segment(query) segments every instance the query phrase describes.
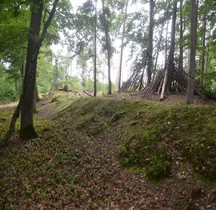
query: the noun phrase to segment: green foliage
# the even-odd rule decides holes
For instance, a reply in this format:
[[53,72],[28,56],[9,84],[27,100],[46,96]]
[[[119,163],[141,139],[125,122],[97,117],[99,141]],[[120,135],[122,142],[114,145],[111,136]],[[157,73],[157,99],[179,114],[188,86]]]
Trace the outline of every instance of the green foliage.
[[19,99],[21,91],[21,84],[20,80],[11,76],[11,72],[7,72],[10,70],[7,70],[2,67],[0,67],[0,76],[1,74],[0,81],[0,103],[8,103],[12,101],[16,101]]

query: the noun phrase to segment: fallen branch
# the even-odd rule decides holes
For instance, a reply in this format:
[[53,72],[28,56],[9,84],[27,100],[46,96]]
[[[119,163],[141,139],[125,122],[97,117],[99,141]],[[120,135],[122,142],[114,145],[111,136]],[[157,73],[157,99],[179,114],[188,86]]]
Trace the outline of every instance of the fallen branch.
[[92,97],[94,96],[85,91],[82,92],[91,97]]

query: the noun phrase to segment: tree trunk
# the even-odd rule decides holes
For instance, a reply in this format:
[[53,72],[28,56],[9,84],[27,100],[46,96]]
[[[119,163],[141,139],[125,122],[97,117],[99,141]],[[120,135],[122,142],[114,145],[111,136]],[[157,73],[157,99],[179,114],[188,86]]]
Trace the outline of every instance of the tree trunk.
[[108,94],[111,94],[112,92],[111,75],[111,42],[109,33],[109,29],[108,20],[106,18],[105,13],[105,9],[104,0],[102,0],[102,4],[103,18],[104,24],[105,36],[106,42],[107,54],[108,70]]
[[129,0],[126,0],[125,10],[124,13],[123,28],[122,34],[121,45],[120,60],[119,69],[117,81],[117,86],[119,92],[121,87],[122,68],[123,58],[124,42],[125,35],[126,23],[127,15],[127,11]]
[[149,26],[148,42],[147,51],[147,60],[148,58],[147,65],[147,83],[148,85],[151,81],[152,71],[153,63],[153,59],[152,55],[153,51],[153,37],[154,21],[154,8],[155,4],[154,0],[150,0],[150,9]]
[[35,91],[36,77],[37,59],[39,52],[38,44],[37,41],[37,37],[39,37],[41,22],[43,8],[43,4],[42,1],[38,0],[33,0],[33,4],[31,7],[31,12],[30,33],[28,42],[27,55],[25,73],[24,79],[23,92],[23,100],[21,106],[21,118],[20,137],[23,139],[27,139],[34,138],[38,136],[34,128],[33,122],[33,118]]
[[193,104],[194,100],[194,96],[195,80],[195,64],[196,46],[196,40],[197,22],[197,4],[196,0],[190,0],[191,8],[191,16],[190,20],[191,24],[190,29],[190,54],[189,73],[189,77],[187,95],[187,104]]
[[200,72],[200,81],[202,87],[204,84],[204,80],[205,64],[205,60],[206,44],[206,15],[205,12],[203,17],[202,24],[202,48],[201,57],[200,61],[201,59]]
[[183,68],[183,13],[182,8],[183,10],[182,6],[183,8],[182,4],[183,6],[183,0],[180,0],[180,40],[179,55],[179,69],[182,70]]
[[171,42],[169,54],[168,58],[168,62],[169,64],[173,64],[174,62],[174,58],[175,46],[175,42],[176,26],[176,20],[177,4],[177,0],[174,0],[173,6],[172,21],[171,37]]
[[[209,47],[211,44],[211,38],[212,40],[211,35],[211,30],[209,30],[208,37],[209,37],[206,44],[205,58],[204,73],[207,72],[209,63]],[[203,80],[203,85],[205,85],[205,80]]]
[[96,97],[97,93],[97,0],[95,0],[95,27],[94,42],[94,97]]
[[33,0],[31,7],[31,14],[30,29],[28,43],[26,64],[23,87],[23,91],[21,107],[21,115],[20,134],[20,138],[25,139],[29,139],[39,137],[34,128],[33,119],[33,111],[34,107],[33,106],[35,94],[36,75],[37,61],[39,50],[44,40],[49,26],[55,13],[57,5],[59,0],[55,0],[51,11],[47,20],[44,25],[43,30],[39,37],[43,8],[43,1],[39,0]]
[[165,44],[165,61],[167,61],[168,57],[168,34],[169,24],[169,20],[167,20],[166,23],[166,31]]
[[173,71],[174,69],[174,60],[175,42],[175,38],[176,24],[176,20],[177,4],[177,0],[174,0],[173,4],[172,21],[171,39],[170,51],[169,52],[168,60],[165,65],[165,74],[162,88],[161,95],[160,99],[163,100],[165,96],[165,92],[169,91],[171,84]]
[[[161,50],[161,46],[162,38],[164,36],[161,35],[157,44],[157,46],[155,58],[154,70],[153,75],[153,79],[155,79],[155,75],[157,67],[159,56],[159,54]],[[164,25],[163,23],[160,31],[160,34],[162,34],[164,29]]]
[[15,131],[15,127],[16,121],[19,117],[21,106],[22,101],[22,97],[21,97],[15,110],[12,117],[9,128],[4,137],[3,136],[2,145],[1,144],[0,142],[0,146],[2,146],[7,145],[8,143],[8,141],[14,132]]

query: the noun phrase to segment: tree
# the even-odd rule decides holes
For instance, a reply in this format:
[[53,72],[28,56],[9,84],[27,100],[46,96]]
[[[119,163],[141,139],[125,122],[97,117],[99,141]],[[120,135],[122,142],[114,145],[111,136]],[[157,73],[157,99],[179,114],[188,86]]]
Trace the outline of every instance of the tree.
[[189,77],[187,93],[187,104],[192,104],[194,100],[195,79],[195,68],[196,64],[195,60],[196,52],[196,41],[197,23],[197,0],[190,0],[191,6],[190,28],[190,54],[189,73]]
[[143,61],[143,72],[141,76],[139,90],[141,90],[143,86],[143,83],[144,71],[147,65],[147,70],[146,68],[147,74],[147,85],[150,84],[151,80],[152,73],[153,61],[153,56],[152,58],[153,50],[153,38],[154,20],[154,10],[155,4],[154,0],[150,0],[149,17],[149,22],[148,37],[147,48],[145,54],[144,52]]
[[52,9],[46,22],[45,23],[41,35],[40,32],[41,23],[43,8],[43,2],[39,0],[33,0],[30,8],[31,10],[31,16],[29,32],[28,46],[27,50],[26,67],[25,71],[23,89],[23,93],[21,97],[17,107],[12,117],[11,121],[10,126],[2,142],[7,142],[7,141],[13,133],[15,129],[15,124],[21,110],[20,138],[25,139],[29,139],[39,137],[34,128],[33,117],[35,90],[36,78],[37,60],[39,52],[40,47],[41,47],[47,33],[47,30],[52,20],[55,13],[58,2],[58,0],[54,1]]
[[168,59],[168,61],[166,61],[165,68],[165,72],[163,84],[162,88],[161,93],[160,99],[163,100],[165,96],[165,92],[167,92],[170,88],[171,83],[173,74],[174,66],[174,58],[175,44],[175,40],[176,24],[176,20],[177,4],[177,0],[174,0],[173,3],[172,21],[171,39],[170,49]]
[[120,91],[121,83],[122,71],[123,55],[124,46],[125,32],[126,26],[127,12],[129,1],[130,0],[126,0],[125,8],[124,12],[123,23],[122,35],[121,40],[121,44],[120,59],[119,69],[117,81],[117,85],[118,91]]
[[95,22],[94,37],[94,95],[96,98],[97,92],[97,0],[95,0]]
[[104,49],[107,50],[107,54],[108,70],[108,94],[111,94],[112,92],[111,74],[111,58],[112,54],[111,50],[112,48],[111,44],[110,31],[110,23],[109,19],[111,16],[111,15],[110,11],[108,7],[105,7],[105,3],[104,0],[102,0],[102,12],[100,20],[101,20],[101,24],[105,34],[105,42]]
[[43,4],[44,3],[39,0],[33,0],[31,8],[30,32],[28,41],[27,54],[25,72],[24,79],[23,90],[21,106],[21,116],[20,137],[24,139],[25,139],[38,137],[38,135],[35,131],[33,123],[33,116],[34,94],[34,90],[36,83],[36,79],[37,59],[38,55],[40,46],[38,46],[37,40],[39,36],[40,31],[41,23],[43,8]]
[[147,56],[148,59],[147,64],[147,83],[148,85],[151,81],[152,72],[153,62],[153,56],[152,58],[153,50],[153,37],[154,21],[154,10],[155,4],[154,0],[150,0],[150,7],[149,24],[149,30],[148,39]]
[[183,8],[183,0],[180,0],[180,36],[179,40],[180,38],[179,42],[180,40],[179,49],[179,69],[182,70],[183,68],[183,10],[182,12]]

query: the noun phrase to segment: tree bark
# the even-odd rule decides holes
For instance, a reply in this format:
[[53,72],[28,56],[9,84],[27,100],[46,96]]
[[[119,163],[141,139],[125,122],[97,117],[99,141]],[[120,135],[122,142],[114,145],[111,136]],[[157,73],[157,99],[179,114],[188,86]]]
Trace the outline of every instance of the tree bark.
[[39,136],[38,135],[34,129],[33,120],[34,105],[35,91],[36,77],[37,59],[39,52],[39,50],[37,40],[39,36],[40,32],[41,21],[42,17],[43,5],[42,1],[38,0],[33,0],[33,4],[31,7],[30,33],[28,42],[27,55],[25,72],[23,88],[23,100],[21,106],[21,119],[20,134],[20,138],[25,139],[35,138]]
[[20,112],[22,101],[22,95],[15,110],[12,117],[9,128],[7,132],[3,138],[1,146],[3,146],[7,145],[10,138],[14,132],[15,130],[15,125],[18,118],[19,118]]
[[[164,36],[161,35],[157,44],[157,46],[155,58],[154,70],[153,75],[153,79],[155,79],[155,75],[157,67],[158,62],[159,54],[161,50],[161,46],[162,38]],[[163,23],[160,31],[160,34],[162,34],[164,29],[164,25]]]
[[200,72],[200,82],[202,87],[204,84],[204,80],[205,64],[205,60],[206,44],[206,23],[207,25],[206,19],[206,15],[205,13],[207,12],[204,12],[204,14],[202,22],[202,48],[201,57],[200,61],[201,59]]
[[165,96],[165,92],[169,91],[171,85],[172,77],[174,66],[174,60],[175,42],[175,38],[176,24],[176,20],[177,4],[177,0],[174,0],[173,4],[172,21],[171,38],[171,42],[170,49],[169,53],[168,60],[165,65],[165,74],[162,89],[161,93],[160,100],[163,100]]
[[169,20],[167,20],[166,23],[166,30],[165,43],[165,61],[167,61],[168,57],[168,34],[169,24]]
[[197,4],[196,0],[190,0],[191,8],[191,15],[190,20],[191,24],[190,29],[190,54],[189,73],[189,77],[187,93],[187,104],[193,104],[194,100],[195,79],[195,64],[196,46],[196,40],[197,22]]
[[183,0],[180,0],[180,38],[179,53],[179,69],[182,70],[183,68],[183,13],[182,8],[183,10],[182,6],[183,8]]
[[102,6],[103,18],[104,24],[105,36],[106,42],[107,54],[108,70],[108,94],[111,94],[112,92],[111,74],[111,42],[109,33],[109,29],[108,20],[106,19],[105,10],[104,0],[102,0]]
[[121,45],[120,60],[119,69],[117,81],[117,86],[119,92],[121,87],[122,71],[123,55],[124,47],[124,41],[125,35],[126,23],[127,15],[127,11],[129,0],[126,0],[126,2],[124,14],[123,27],[122,34]]
[[153,51],[153,38],[154,22],[154,8],[155,4],[154,0],[150,0],[150,7],[149,24],[149,31],[148,38],[147,55],[147,60],[148,58],[147,65],[147,83],[148,85],[151,81],[152,71],[153,63],[153,59],[152,55]]
[[94,42],[94,97],[96,97],[97,93],[97,0],[95,0],[95,27]]
[[33,122],[34,100],[35,94],[36,76],[37,60],[40,48],[45,38],[46,33],[54,15],[59,0],[54,1],[52,9],[48,18],[44,26],[42,31],[41,36],[39,36],[40,32],[41,23],[43,8],[43,1],[39,0],[33,0],[33,4],[31,6],[31,11],[30,32],[30,36],[29,34],[27,53],[25,73],[24,77],[23,90],[22,100],[21,107],[21,115],[20,134],[20,138],[25,139],[29,139],[39,137],[35,130]]

